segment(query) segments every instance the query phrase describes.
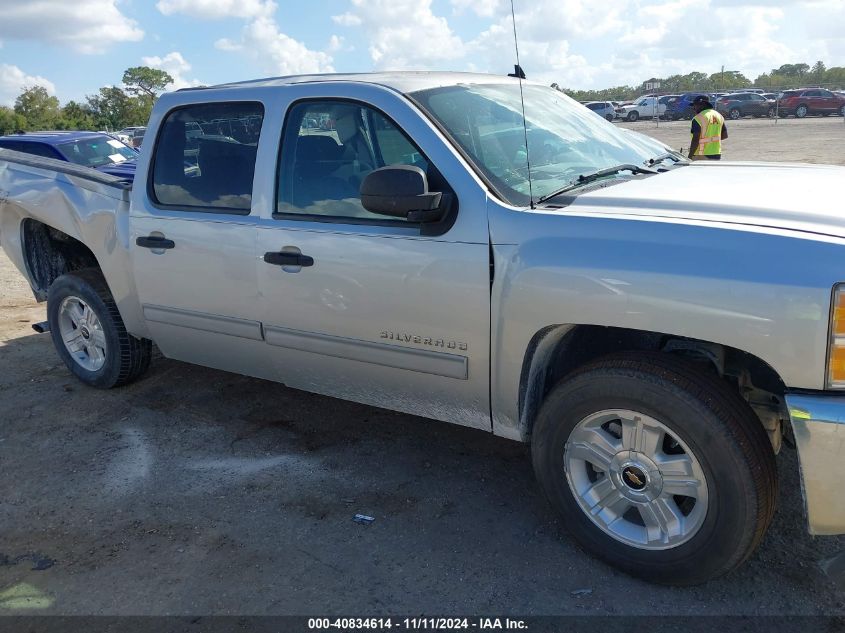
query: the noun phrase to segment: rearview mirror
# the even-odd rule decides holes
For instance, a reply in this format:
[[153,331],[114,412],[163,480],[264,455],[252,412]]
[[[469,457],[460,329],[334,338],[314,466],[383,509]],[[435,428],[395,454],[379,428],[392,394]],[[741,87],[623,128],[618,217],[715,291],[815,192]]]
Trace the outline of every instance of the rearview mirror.
[[360,187],[361,203],[366,210],[377,214],[406,219],[412,222],[433,222],[441,219],[442,213],[440,206],[442,196],[441,192],[429,192],[427,179],[424,171],[419,167],[408,165],[393,165],[374,170],[365,177]]

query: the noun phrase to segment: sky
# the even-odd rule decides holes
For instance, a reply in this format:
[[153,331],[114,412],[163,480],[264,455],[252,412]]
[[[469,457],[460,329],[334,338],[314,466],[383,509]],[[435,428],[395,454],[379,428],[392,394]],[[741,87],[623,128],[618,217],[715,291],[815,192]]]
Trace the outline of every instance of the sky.
[[[417,69],[464,70],[501,74],[511,72],[515,59],[510,0],[0,0],[0,104],[10,105],[22,88],[40,84],[62,101],[81,100],[106,85],[119,85],[125,68],[142,65],[165,69],[174,79],[173,88],[300,73]],[[693,71],[741,70],[750,78],[785,63],[822,61],[828,66],[845,66],[845,0],[514,0],[521,64],[529,78],[578,90],[640,84],[646,79]]]

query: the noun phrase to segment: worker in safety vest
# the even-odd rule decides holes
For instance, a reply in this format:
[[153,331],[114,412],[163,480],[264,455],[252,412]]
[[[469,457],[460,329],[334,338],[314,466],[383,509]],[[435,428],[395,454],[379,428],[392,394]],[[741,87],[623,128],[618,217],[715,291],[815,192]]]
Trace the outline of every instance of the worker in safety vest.
[[707,96],[702,95],[695,98],[692,104],[693,109],[696,113],[692,120],[691,129],[692,138],[688,155],[691,160],[702,160],[706,159],[721,160],[721,141],[728,138],[728,133],[723,116],[714,109]]

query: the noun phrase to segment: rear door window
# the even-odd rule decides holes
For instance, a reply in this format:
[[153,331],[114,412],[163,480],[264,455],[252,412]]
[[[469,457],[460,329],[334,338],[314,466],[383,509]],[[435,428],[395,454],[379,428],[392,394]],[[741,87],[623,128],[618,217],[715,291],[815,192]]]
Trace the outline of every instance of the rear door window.
[[163,206],[217,212],[232,212],[246,215],[250,212],[257,150],[264,113],[262,104],[255,102],[229,102],[192,105],[175,109],[166,116],[160,128],[154,153],[150,192],[152,201]]

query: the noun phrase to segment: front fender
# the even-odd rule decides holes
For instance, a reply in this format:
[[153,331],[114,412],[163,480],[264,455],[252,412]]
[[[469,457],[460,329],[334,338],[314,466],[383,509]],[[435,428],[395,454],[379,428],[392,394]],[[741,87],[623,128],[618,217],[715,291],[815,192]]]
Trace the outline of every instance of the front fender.
[[823,389],[829,308],[832,285],[845,277],[845,240],[752,227],[583,215],[518,211],[495,207],[490,210],[495,275],[492,292],[492,384],[495,433],[524,440],[527,431],[519,409],[520,382],[525,366],[524,360],[537,333],[551,326],[592,325],[618,327],[698,339],[732,347],[753,355],[770,365],[789,388]]

